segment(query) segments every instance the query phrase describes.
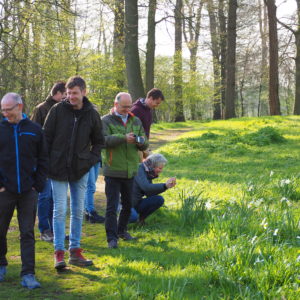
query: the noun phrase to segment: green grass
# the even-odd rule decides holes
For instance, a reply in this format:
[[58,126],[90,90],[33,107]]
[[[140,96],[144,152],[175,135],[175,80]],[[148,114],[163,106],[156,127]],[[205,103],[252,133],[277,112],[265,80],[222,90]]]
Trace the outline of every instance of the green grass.
[[300,295],[300,221],[300,117],[284,117],[244,118],[226,121],[194,122],[175,124],[158,124],[154,126],[155,131],[192,128],[178,139],[163,146],[155,151],[165,154],[169,161],[160,180],[176,175],[178,183],[177,187],[164,193],[166,205],[148,219],[147,226],[142,228],[130,224],[130,232],[140,238],[134,242],[120,242],[119,249],[107,250],[103,225],[84,224],[82,246],[86,251],[86,256],[94,260],[95,266],[88,268],[69,267],[66,272],[58,273],[53,269],[52,246],[37,239],[36,248],[36,273],[43,286],[40,290],[28,291],[20,286],[18,277],[20,269],[19,244],[15,216],[8,237],[8,272],[6,281],[0,284],[0,299],[298,299]]

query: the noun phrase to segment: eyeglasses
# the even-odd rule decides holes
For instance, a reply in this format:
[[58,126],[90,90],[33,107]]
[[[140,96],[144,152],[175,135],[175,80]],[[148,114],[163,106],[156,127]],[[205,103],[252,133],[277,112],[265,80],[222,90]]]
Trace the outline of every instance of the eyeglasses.
[[131,109],[132,107],[132,105],[128,106],[119,105],[121,108],[126,109]]
[[19,105],[19,103],[16,104],[10,108],[2,109],[1,110],[2,113],[9,112],[13,110],[13,109]]

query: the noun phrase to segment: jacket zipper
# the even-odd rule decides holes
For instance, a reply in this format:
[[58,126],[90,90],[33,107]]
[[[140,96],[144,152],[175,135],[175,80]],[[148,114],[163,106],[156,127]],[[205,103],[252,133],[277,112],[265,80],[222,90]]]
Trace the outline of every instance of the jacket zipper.
[[16,157],[16,165],[17,181],[18,189],[18,193],[21,193],[20,175],[20,170],[19,155],[18,138],[18,125],[15,125],[14,128],[15,145]]
[[73,155],[74,142],[75,136],[75,130],[76,124],[78,120],[78,119],[74,114],[74,121],[72,130],[71,139],[69,155],[67,163],[67,166],[68,168],[71,167],[71,163]]

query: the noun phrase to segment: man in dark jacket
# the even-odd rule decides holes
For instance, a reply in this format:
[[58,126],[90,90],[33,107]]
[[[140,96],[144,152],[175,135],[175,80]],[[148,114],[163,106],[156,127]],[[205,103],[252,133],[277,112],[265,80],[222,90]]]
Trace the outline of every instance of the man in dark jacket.
[[156,88],[152,88],[147,94],[146,98],[141,98],[134,102],[132,108],[131,107],[131,112],[141,120],[145,133],[148,139],[149,139],[150,135],[150,129],[152,122],[152,110],[160,105],[164,98],[162,91]]
[[[39,221],[38,225],[41,235],[41,240],[48,242],[53,242],[53,201],[51,184],[51,180],[47,179],[44,189],[38,196],[38,217]],[[50,94],[45,101],[37,105],[34,110],[32,115],[31,120],[43,126],[47,115],[52,106],[57,103],[62,101],[66,97],[66,93],[65,82],[61,81],[57,81],[53,86],[51,90]]]
[[84,80],[78,76],[74,76],[69,79],[66,85],[67,91],[67,99],[53,106],[47,116],[44,127],[46,139],[49,147],[50,163],[49,177],[51,180],[54,204],[53,219],[55,258],[55,269],[61,269],[67,267],[64,258],[65,248],[64,244],[65,236],[65,225],[67,202],[67,198],[68,184],[70,187],[70,227],[69,248],[70,254],[69,263],[81,266],[85,266],[92,265],[92,261],[85,259],[81,253],[80,243],[84,205],[84,200],[89,170],[95,163],[99,161],[101,148],[104,144],[104,137],[102,131],[102,125],[100,116],[86,96],[86,85]]
[[37,192],[43,191],[48,165],[48,155],[45,141],[41,127],[27,118],[25,114],[22,114],[23,105],[21,97],[17,94],[13,93],[8,93],[1,99],[1,111],[4,118],[0,125],[0,281],[3,281],[6,271],[6,267],[8,263],[6,259],[7,247],[7,242],[6,237],[10,222],[12,218],[15,207],[17,208],[20,234],[22,269],[21,273],[22,279],[21,284],[25,287],[32,289],[40,287],[40,283],[35,280],[35,250],[34,227],[36,212]]

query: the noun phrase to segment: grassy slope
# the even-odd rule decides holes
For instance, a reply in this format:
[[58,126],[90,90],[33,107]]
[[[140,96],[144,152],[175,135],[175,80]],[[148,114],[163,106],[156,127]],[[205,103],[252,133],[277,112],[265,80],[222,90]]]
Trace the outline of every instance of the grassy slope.
[[[88,268],[70,267],[66,272],[56,273],[53,268],[52,246],[38,240],[36,244],[37,260],[37,275],[43,286],[41,290],[27,291],[20,287],[18,276],[20,265],[17,224],[14,218],[8,238],[9,248],[8,258],[9,264],[6,282],[1,283],[0,299],[183,299],[216,299],[221,298],[252,299],[277,298],[296,299],[299,294],[299,265],[296,261],[299,251],[299,180],[300,117],[267,117],[265,118],[237,119],[232,121],[188,122],[184,124],[161,124],[153,126],[154,131],[187,127],[193,128],[192,132],[186,133],[178,140],[161,147],[158,151],[165,154],[169,161],[164,174],[165,178],[176,175],[178,179],[178,187],[165,193],[166,207],[149,218],[148,225],[142,229],[130,224],[130,231],[140,238],[135,242],[120,242],[120,248],[115,250],[107,250],[103,225],[84,224],[82,246],[86,251],[86,256],[94,260],[95,266]],[[288,139],[285,143],[262,146],[249,145],[245,140],[241,143],[241,136],[265,126],[274,126]],[[207,206],[197,208],[180,209],[183,198],[195,199],[197,193],[202,193],[199,199]],[[201,135],[208,132],[218,134],[207,139],[201,138]],[[289,178],[292,182],[280,187],[280,180]],[[289,202],[280,200],[284,197],[289,198]],[[270,176],[271,170],[275,174]]]

